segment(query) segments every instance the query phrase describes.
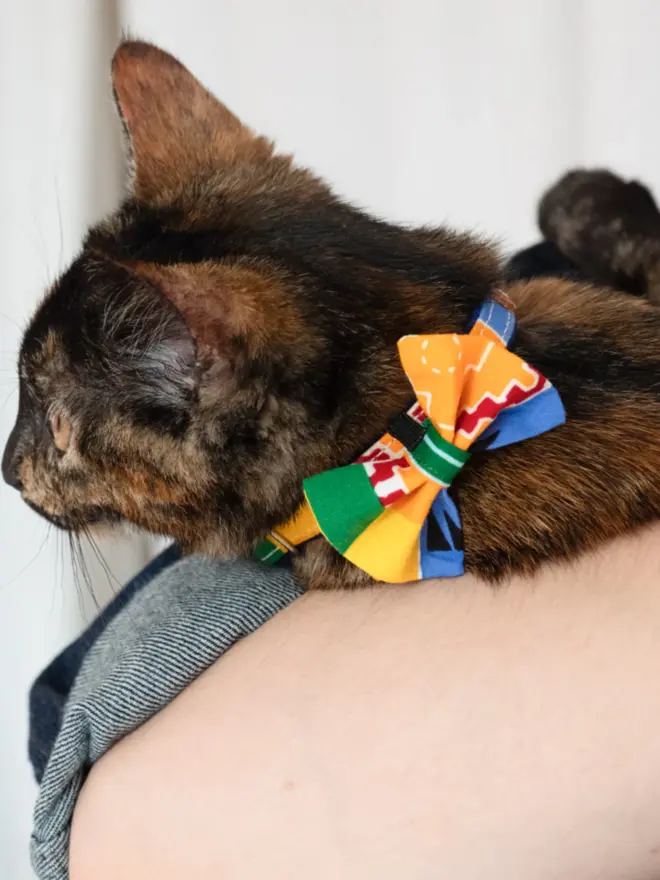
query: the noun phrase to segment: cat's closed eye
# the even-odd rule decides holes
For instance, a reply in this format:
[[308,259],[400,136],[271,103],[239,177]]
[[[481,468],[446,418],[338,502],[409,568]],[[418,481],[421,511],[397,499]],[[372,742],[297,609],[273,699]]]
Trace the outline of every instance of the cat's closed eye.
[[50,415],[49,420],[49,426],[53,441],[57,449],[62,453],[66,452],[69,447],[71,439],[71,424],[61,413],[55,412]]

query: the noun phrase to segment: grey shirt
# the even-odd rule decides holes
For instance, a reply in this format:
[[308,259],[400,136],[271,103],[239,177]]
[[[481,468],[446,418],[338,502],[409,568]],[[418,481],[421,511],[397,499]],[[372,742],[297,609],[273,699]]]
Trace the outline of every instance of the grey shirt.
[[288,570],[266,567],[248,560],[225,561],[188,557],[167,568],[133,595],[97,637],[83,661],[63,709],[60,725],[43,773],[35,809],[31,848],[32,863],[40,880],[65,880],[68,876],[68,851],[71,821],[76,800],[91,765],[119,739],[149,719],[232,646],[298,597],[302,592]]

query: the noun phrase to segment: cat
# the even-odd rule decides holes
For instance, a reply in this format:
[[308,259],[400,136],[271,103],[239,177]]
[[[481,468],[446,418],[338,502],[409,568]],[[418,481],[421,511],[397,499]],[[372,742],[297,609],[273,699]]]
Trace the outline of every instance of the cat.
[[[26,331],[19,354],[19,410],[3,459],[3,476],[37,512],[65,530],[123,521],[175,538],[185,551],[223,556],[250,553],[253,543],[294,513],[301,502],[303,478],[352,461],[383,433],[390,419],[411,404],[412,391],[396,355],[396,341],[405,334],[464,332],[473,311],[503,283],[500,253],[485,240],[443,229],[406,229],[373,219],[340,199],[323,182],[248,129],[172,56],[148,43],[127,40],[118,47],[112,63],[113,89],[131,157],[129,194],[117,211],[88,232],[78,257],[50,289]],[[466,570],[493,581],[583,552],[660,515],[660,312],[643,299],[569,280],[543,278],[506,284],[518,321],[514,350],[556,385],[568,415],[566,424],[533,440],[475,456],[454,483],[463,518]],[[296,577],[310,588],[364,585],[370,580],[319,537],[291,559]]]

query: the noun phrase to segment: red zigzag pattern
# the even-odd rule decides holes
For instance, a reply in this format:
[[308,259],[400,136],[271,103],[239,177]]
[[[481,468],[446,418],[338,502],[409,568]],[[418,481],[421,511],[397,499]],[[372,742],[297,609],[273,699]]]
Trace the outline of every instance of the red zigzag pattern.
[[524,402],[544,390],[548,381],[536,371],[528,367],[536,376],[534,384],[531,388],[526,389],[517,384],[512,387],[503,401],[498,401],[489,395],[484,397],[479,403],[473,412],[464,411],[459,415],[456,425],[456,431],[462,431],[469,436],[473,433],[481,419],[488,419],[492,421],[501,411],[507,408]]

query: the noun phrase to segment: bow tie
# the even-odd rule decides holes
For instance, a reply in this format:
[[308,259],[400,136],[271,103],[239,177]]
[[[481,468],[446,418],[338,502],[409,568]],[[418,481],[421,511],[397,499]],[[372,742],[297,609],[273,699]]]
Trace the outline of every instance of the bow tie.
[[321,533],[344,557],[379,581],[405,582],[432,577],[452,577],[464,573],[461,516],[448,488],[475,451],[491,450],[536,436],[565,422],[565,413],[558,393],[547,379],[507,349],[516,325],[513,312],[492,298],[481,305],[468,334],[415,335],[401,338],[398,344],[399,358],[417,399],[414,405],[391,422],[386,433],[352,464],[312,476],[304,481],[305,503],[295,516],[255,548],[256,557],[271,563],[301,543]]

